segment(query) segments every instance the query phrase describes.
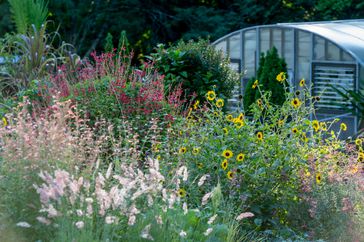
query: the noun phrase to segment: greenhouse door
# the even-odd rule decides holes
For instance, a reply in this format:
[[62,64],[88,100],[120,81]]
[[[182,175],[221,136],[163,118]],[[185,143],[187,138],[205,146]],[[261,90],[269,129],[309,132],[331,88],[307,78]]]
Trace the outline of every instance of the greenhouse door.
[[343,122],[347,124],[347,131],[341,132],[340,139],[344,139],[355,134],[357,130],[358,119],[348,109],[343,107],[343,105],[349,105],[331,86],[331,85],[338,88],[342,87],[348,90],[356,90],[356,66],[348,64],[344,65],[342,64],[338,65],[318,63],[312,65],[312,95],[316,96],[320,96],[320,100],[315,104],[316,110],[315,115],[312,119],[317,119],[321,121],[331,121],[339,117],[340,122],[336,122],[331,126],[331,130],[338,132],[340,129],[340,123]]
[[312,94],[315,96],[320,96],[320,101],[316,103],[316,108],[321,109],[342,110],[344,105],[348,103],[331,87],[331,85],[340,89],[344,88],[348,90],[355,90],[356,69],[354,65],[339,65],[317,64],[313,64],[313,74],[312,78],[313,84]]

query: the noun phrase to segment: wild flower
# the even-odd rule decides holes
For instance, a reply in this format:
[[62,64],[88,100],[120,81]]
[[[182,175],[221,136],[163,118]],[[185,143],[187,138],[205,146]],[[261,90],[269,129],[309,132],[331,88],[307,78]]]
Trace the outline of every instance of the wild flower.
[[154,239],[150,234],[151,224],[148,224],[142,231],[140,235],[140,237],[148,240],[154,241]]
[[184,230],[181,230],[181,232],[179,234],[180,237],[184,238],[188,235],[187,234]]
[[278,82],[282,82],[286,80],[286,74],[284,72],[280,72],[277,76],[276,79]]
[[258,86],[258,80],[255,80],[252,86],[253,90],[254,89]]
[[347,129],[347,125],[345,123],[341,123],[340,125],[340,129],[344,131],[348,130]]
[[198,184],[199,187],[203,185],[206,180],[206,179],[210,177],[210,175],[206,174],[204,175],[199,179]]
[[208,91],[206,95],[208,100],[211,101],[213,101],[216,97],[216,93],[213,91]]
[[206,205],[208,201],[212,196],[213,193],[211,192],[207,193],[202,197],[202,203],[201,201],[202,205]]
[[227,159],[223,160],[223,162],[221,164],[222,169],[225,170],[227,169],[228,165],[228,160]]
[[296,109],[300,107],[302,103],[301,102],[298,98],[294,98],[293,100],[292,98],[291,105]]
[[75,224],[75,226],[79,229],[83,229],[85,225],[83,221],[77,221]]
[[18,227],[26,228],[30,228],[31,226],[29,223],[25,222],[19,222],[15,225]]
[[211,225],[213,222],[214,224],[214,222],[218,215],[216,214],[211,217],[209,219],[207,223],[207,224]]
[[301,79],[299,83],[300,88],[301,87],[304,87],[305,85],[305,79]]
[[216,105],[218,108],[222,108],[224,105],[224,100],[222,99],[217,99],[216,104]]
[[254,214],[250,212],[245,212],[240,214],[236,217],[237,222],[238,221],[239,221],[246,218],[254,217]]
[[228,150],[224,150],[222,153],[222,156],[226,158],[227,159],[229,159],[233,157],[233,152],[232,151],[227,149]]
[[236,158],[237,161],[240,162],[244,160],[245,156],[245,154],[241,153],[239,153]]
[[208,228],[204,233],[205,237],[206,236],[210,235],[213,230],[213,228]]

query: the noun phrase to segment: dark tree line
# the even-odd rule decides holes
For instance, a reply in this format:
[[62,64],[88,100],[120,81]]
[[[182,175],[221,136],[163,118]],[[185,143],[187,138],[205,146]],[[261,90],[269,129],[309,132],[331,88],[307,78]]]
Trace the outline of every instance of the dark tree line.
[[[102,49],[107,33],[112,33],[116,45],[121,31],[125,30],[129,40],[137,54],[149,53],[157,43],[171,43],[181,39],[195,39],[199,37],[210,37],[210,40],[214,40],[232,31],[253,25],[270,24],[281,22],[294,22],[362,18],[364,14],[364,2],[357,0],[243,0],[187,0],[183,1],[177,0],[69,0],[49,0],[48,7],[50,13],[48,19],[54,22],[50,27],[54,30],[60,27],[58,31],[64,40],[74,45],[80,55],[88,54],[94,49]],[[10,19],[9,6],[6,0],[0,0],[0,36],[14,29]]]

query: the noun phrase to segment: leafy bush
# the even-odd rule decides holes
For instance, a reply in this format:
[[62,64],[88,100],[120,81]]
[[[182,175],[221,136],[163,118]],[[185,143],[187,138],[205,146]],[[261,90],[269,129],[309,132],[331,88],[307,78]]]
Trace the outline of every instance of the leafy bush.
[[[302,231],[302,227],[295,225],[295,221],[290,213],[294,213],[293,208],[302,209],[305,203],[302,199],[302,174],[309,170],[312,175],[308,178],[312,184],[317,184],[316,177],[327,175],[328,171],[324,172],[320,162],[311,164],[309,154],[313,153],[325,157],[323,151],[328,150],[335,154],[341,154],[341,158],[331,161],[331,165],[340,162],[346,164],[351,161],[345,156],[344,143],[338,139],[341,133],[346,131],[346,124],[340,124],[341,129],[338,134],[331,134],[330,129],[331,125],[308,120],[310,113],[314,112],[314,104],[317,100],[310,96],[310,87],[302,87],[299,93],[290,93],[287,86],[284,93],[286,101],[280,106],[272,103],[270,92],[266,93],[257,86],[260,97],[252,106],[252,117],[248,119],[241,113],[224,114],[218,106],[216,99],[210,100],[210,106],[191,111],[185,122],[175,132],[175,137],[172,144],[159,154],[163,158],[176,160],[166,167],[168,171],[176,164],[186,164],[189,168],[192,179],[182,185],[189,195],[187,199],[190,206],[195,206],[217,184],[221,184],[221,190],[224,197],[236,208],[254,213],[254,218],[245,221],[242,226],[269,232],[272,237],[293,238]],[[195,181],[204,180],[203,185],[196,186]],[[174,148],[174,155],[166,151]],[[284,89],[285,84],[275,80]],[[310,100],[312,104],[308,106],[303,105]],[[328,213],[328,210],[323,209],[321,214]],[[325,140],[327,136],[332,137]]]
[[184,91],[184,95],[189,98],[195,97],[198,100],[204,101],[205,94],[214,87],[218,92],[221,98],[226,99],[231,97],[233,88],[239,81],[239,76],[229,68],[229,63],[228,59],[223,57],[221,52],[217,51],[204,40],[200,40],[197,42],[192,41],[188,42],[181,41],[177,45],[167,48],[163,45],[159,45],[156,49],[156,53],[152,55],[152,59],[155,63],[159,73],[165,75],[164,81],[165,85],[165,90],[167,94],[172,90],[179,85],[181,85]]
[[268,51],[266,55],[262,54],[259,61],[259,67],[257,73],[257,78],[250,79],[246,87],[244,97],[244,110],[248,113],[250,113],[250,107],[257,99],[261,98],[261,93],[255,90],[254,83],[256,79],[260,85],[260,88],[266,92],[271,92],[271,98],[270,102],[278,105],[282,105],[285,100],[285,91],[282,85],[277,81],[277,77],[281,78],[283,83],[284,81],[287,85],[286,79],[286,75],[287,71],[286,64],[284,59],[279,57],[278,54],[277,49],[274,47]]

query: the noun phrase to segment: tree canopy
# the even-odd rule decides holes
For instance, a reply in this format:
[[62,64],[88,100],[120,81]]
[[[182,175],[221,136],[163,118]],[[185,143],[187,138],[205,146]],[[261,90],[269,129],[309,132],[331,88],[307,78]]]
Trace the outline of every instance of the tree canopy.
[[[233,0],[188,0],[184,1],[172,0],[80,0],[60,0],[54,1],[50,0],[48,4],[49,14],[48,19],[53,21],[53,30],[58,30],[64,40],[74,45],[80,55],[88,55],[92,50],[102,50],[107,33],[113,34],[115,45],[121,33],[124,29],[131,45],[137,55],[147,54],[159,43],[171,43],[181,39],[185,40],[210,37],[210,40],[214,40],[230,32],[249,26],[282,22],[294,22],[362,18],[364,14],[364,2],[357,0],[248,0],[243,1]],[[5,0],[0,0],[0,37],[10,31],[15,31],[15,27],[10,24],[9,3]]]

